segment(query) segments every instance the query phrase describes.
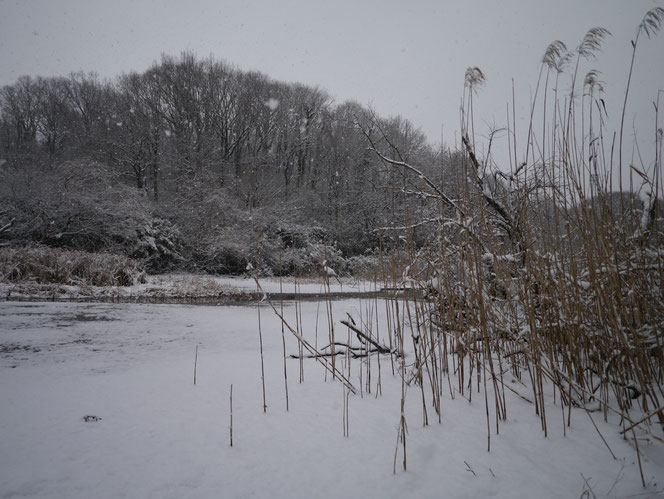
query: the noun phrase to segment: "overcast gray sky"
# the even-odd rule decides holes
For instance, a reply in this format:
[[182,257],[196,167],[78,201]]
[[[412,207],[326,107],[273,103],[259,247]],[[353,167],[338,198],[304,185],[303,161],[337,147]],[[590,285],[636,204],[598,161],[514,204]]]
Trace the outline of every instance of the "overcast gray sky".
[[[93,70],[108,78],[131,70],[144,71],[163,53],[176,55],[188,49],[203,57],[211,54],[246,70],[258,70],[275,79],[318,85],[329,91],[338,103],[348,99],[372,105],[381,116],[401,114],[423,130],[432,142],[440,142],[442,124],[446,143],[452,143],[459,121],[458,112],[466,66],[479,66],[487,75],[487,83],[476,100],[477,122],[504,124],[506,104],[511,98],[511,82],[514,77],[520,126],[526,128],[528,101],[535,85],[541,57],[550,42],[559,38],[570,47],[576,46],[590,27],[603,26],[613,33],[598,60],[587,66],[602,70],[612,116],[618,114],[629,67],[630,42],[644,13],[654,6],[664,6],[664,0],[618,1],[600,0],[516,1],[350,0],[277,0],[204,0],[176,1],[154,0],[0,0],[0,85],[11,84],[21,75],[63,75],[76,70]],[[628,123],[651,128],[654,118],[652,102],[664,85],[664,32],[654,39],[642,39],[637,60]]]

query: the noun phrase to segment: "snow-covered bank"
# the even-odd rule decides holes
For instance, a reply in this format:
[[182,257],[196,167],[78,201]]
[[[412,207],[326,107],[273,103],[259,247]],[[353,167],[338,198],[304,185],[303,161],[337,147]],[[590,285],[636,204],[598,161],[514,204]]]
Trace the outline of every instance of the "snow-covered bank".
[[258,291],[254,279],[245,277],[214,276],[191,274],[164,274],[147,276],[144,283],[139,283],[128,286],[105,286],[50,284],[42,284],[30,281],[14,282],[0,282],[0,296],[13,301],[85,301],[159,303],[195,303],[224,304],[262,299],[264,293],[277,300],[283,292],[284,299],[293,299],[297,297],[304,299],[325,296],[335,298],[364,295],[380,291],[380,286],[371,282],[345,278],[330,281],[329,288],[322,279],[307,279],[283,278],[281,282],[276,278],[260,278],[261,292]]
[[[418,388],[411,385],[406,403],[408,471],[392,474],[402,380],[392,375],[388,356],[381,359],[382,395],[376,397],[378,366],[372,358],[371,394],[366,393],[366,377],[360,382],[354,366],[352,382],[364,393],[349,397],[349,439],[343,436],[343,387],[325,376],[322,368],[312,360],[304,360],[304,383],[298,383],[299,361],[288,359],[289,412],[285,410],[281,325],[269,308],[260,306],[264,348],[267,413],[263,413],[257,307],[218,307],[166,305],[1,302],[0,307],[0,496],[5,497],[199,497],[578,497],[590,487],[597,496],[623,497],[645,493],[653,495],[663,490],[664,458],[661,446],[640,441],[641,457],[648,489],[642,488],[633,445],[620,437],[618,425],[604,423],[598,412],[593,418],[618,460],[614,460],[583,411],[574,408],[566,438],[556,416],[559,406],[550,406],[549,438],[544,438],[533,406],[508,390],[508,418],[491,437],[491,452],[487,452],[486,416],[483,396],[473,397],[473,402],[443,393],[443,423],[422,427],[422,403]],[[327,329],[324,305],[313,302],[302,302],[302,322],[306,337],[313,343],[324,346]],[[349,313],[357,318],[371,302],[335,301],[332,308],[337,321]],[[233,384],[233,447],[229,447],[229,385]],[[286,353],[297,353],[296,340],[286,331]],[[193,385],[195,347],[198,345],[197,384]],[[294,324],[295,306],[288,305],[285,313]],[[527,388],[515,382],[510,386],[527,396]],[[101,421],[84,422],[84,415],[97,415]]]

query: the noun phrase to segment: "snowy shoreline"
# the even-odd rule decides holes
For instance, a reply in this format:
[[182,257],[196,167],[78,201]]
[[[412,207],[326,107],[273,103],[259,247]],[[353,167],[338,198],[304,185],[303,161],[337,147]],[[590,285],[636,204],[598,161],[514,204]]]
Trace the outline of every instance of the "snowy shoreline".
[[165,275],[148,276],[147,282],[130,286],[104,286],[43,284],[27,281],[11,283],[0,283],[0,294],[6,301],[31,302],[118,303],[228,305],[242,304],[267,299],[278,301],[363,298],[385,297],[387,293],[374,283],[347,279],[329,284],[329,289],[321,280],[284,278],[280,283],[278,278],[269,278],[259,279],[262,291],[258,291],[255,281],[251,278],[181,274],[167,274]]

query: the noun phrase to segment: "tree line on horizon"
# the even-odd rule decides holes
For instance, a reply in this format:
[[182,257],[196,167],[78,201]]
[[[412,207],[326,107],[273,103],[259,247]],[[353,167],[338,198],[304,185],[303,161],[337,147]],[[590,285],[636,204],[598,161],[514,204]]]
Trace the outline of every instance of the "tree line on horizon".
[[186,52],[177,57],[165,56],[146,71],[127,73],[112,80],[103,80],[93,73],[74,73],[66,77],[23,77],[0,90],[0,201],[0,223],[13,223],[0,237],[11,243],[35,243],[95,251],[121,252],[147,261],[151,269],[185,268],[234,273],[243,270],[248,257],[264,261],[266,272],[311,272],[324,258],[344,267],[348,259],[378,251],[381,227],[387,226],[403,206],[405,190],[396,179],[399,173],[385,164],[368,148],[366,130],[380,127],[382,145],[412,162],[427,165],[431,178],[440,178],[457,156],[434,149],[420,130],[401,117],[382,118],[355,102],[336,104],[322,88],[276,81],[258,72],[241,71],[227,63]]

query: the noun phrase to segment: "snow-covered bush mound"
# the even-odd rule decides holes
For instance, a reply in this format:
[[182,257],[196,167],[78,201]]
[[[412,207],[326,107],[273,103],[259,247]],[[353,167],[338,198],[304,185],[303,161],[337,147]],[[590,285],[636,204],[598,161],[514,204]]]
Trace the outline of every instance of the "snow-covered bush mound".
[[126,242],[131,248],[129,252],[131,257],[142,261],[148,271],[159,272],[173,267],[183,259],[177,250],[181,244],[181,237],[177,228],[166,219],[154,218],[147,221],[135,229],[135,237],[128,238]]
[[0,201],[5,202],[5,220],[12,220],[12,226],[1,235],[4,242],[21,245],[35,243],[48,246],[93,252],[99,251],[123,254],[142,261],[146,269],[156,273],[172,268],[180,259],[181,236],[177,228],[167,220],[154,215],[142,192],[118,182],[120,174],[107,166],[94,161],[81,159],[64,163],[47,172],[43,172],[26,168],[22,174],[14,176],[11,185],[0,186]]

